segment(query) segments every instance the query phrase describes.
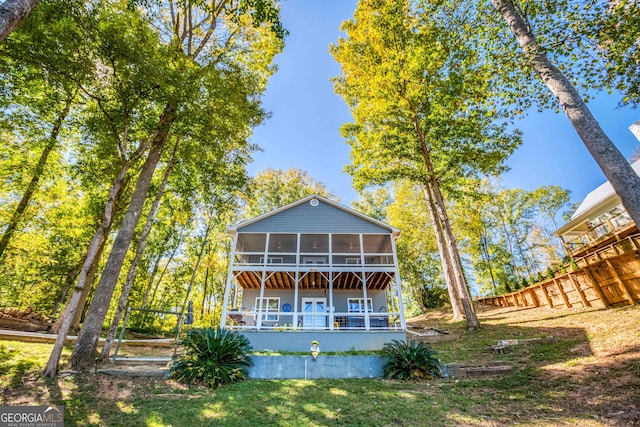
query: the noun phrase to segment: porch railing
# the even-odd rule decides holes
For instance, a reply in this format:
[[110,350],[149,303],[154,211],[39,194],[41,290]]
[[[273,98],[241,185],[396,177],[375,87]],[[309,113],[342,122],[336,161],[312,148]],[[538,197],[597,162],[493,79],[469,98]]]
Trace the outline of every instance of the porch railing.
[[278,320],[266,320],[267,313],[262,314],[263,320],[259,322],[258,311],[235,312],[231,311],[228,315],[227,328],[237,330],[293,331],[324,330],[336,331],[389,330],[401,330],[400,312],[374,312],[364,313],[342,312],[323,313],[287,312],[269,312],[268,316],[277,317]]
[[572,253],[576,252],[605,240],[626,228],[632,227],[634,224],[627,212],[623,211],[597,224],[591,225],[587,231],[578,236],[568,240],[566,244],[568,248]]

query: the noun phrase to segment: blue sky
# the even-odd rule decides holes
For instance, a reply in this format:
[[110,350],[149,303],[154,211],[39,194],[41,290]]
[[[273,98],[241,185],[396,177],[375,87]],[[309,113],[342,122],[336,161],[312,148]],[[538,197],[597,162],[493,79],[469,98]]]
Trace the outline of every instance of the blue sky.
[[[341,98],[334,94],[330,77],[340,75],[340,68],[328,52],[329,44],[335,43],[341,35],[340,24],[351,17],[357,2],[353,0],[282,0],[282,18],[289,33],[283,53],[276,58],[279,70],[271,79],[264,100],[264,106],[273,116],[257,128],[252,139],[265,151],[256,153],[248,171],[253,175],[268,167],[279,169],[300,168],[325,185],[341,198],[341,203],[347,205],[358,197],[352,185],[350,176],[343,172],[344,166],[350,162],[348,146],[340,134],[340,126],[352,119],[349,110]],[[523,133],[523,144],[508,161],[511,170],[502,176],[502,186],[532,190],[544,185],[559,185],[571,191],[572,202],[581,201],[587,193],[607,180],[578,137],[565,115],[549,111],[542,113],[532,113],[516,124]],[[600,125],[628,159],[640,143],[627,128],[640,117],[640,111],[629,108],[615,109],[620,97],[615,95],[601,95],[589,104]]]

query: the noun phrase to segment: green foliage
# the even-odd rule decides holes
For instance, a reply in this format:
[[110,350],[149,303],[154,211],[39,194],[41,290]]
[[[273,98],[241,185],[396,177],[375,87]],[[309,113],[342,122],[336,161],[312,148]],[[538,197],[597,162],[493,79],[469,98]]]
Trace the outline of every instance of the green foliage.
[[359,199],[351,203],[352,206],[355,210],[380,221],[386,222],[387,212],[389,206],[392,202],[392,196],[389,188],[385,186],[386,187],[379,187],[372,190],[364,190],[359,193]]
[[559,187],[553,186],[541,187],[531,192],[521,189],[506,189],[488,180],[469,183],[467,192],[462,200],[454,205],[452,215],[463,237],[464,250],[470,257],[476,280],[481,290],[488,294],[499,294],[503,292],[510,292],[507,287],[512,291],[520,287],[521,281],[520,277],[531,274],[531,270],[541,270],[559,262],[562,249],[557,238],[552,235],[556,228],[554,218],[556,214],[567,202],[568,192]]
[[[397,244],[398,261],[404,294],[411,297],[421,311],[434,306],[440,307],[449,301],[442,273],[440,260],[434,234],[424,201],[421,196],[421,187],[406,180],[394,182],[394,195],[393,200],[386,208],[386,222],[402,230],[402,238],[398,239]],[[377,190],[386,193],[385,186]]]
[[550,279],[553,278],[555,274],[553,269],[550,266],[547,268],[546,277]]
[[417,294],[420,298],[421,305],[426,309],[444,307],[449,301],[449,299],[446,288],[439,286],[431,284],[425,283],[418,289]]
[[253,365],[247,354],[252,350],[248,339],[237,332],[222,329],[204,328],[202,329],[191,329],[187,331],[183,343],[185,353],[174,358],[171,365],[170,377],[188,384],[202,384],[210,388],[217,388],[223,385],[240,381],[248,378],[247,368]]
[[487,84],[488,71],[485,63],[479,60],[468,40],[461,12],[454,4],[440,2],[417,5],[402,0],[386,1],[369,0],[360,2],[352,20],[343,23],[342,29],[348,36],[331,47],[331,53],[342,66],[342,75],[333,79],[336,91],[351,108],[355,122],[343,125],[342,132],[350,146],[352,163],[345,168],[354,178],[354,184],[359,189],[403,178],[425,184],[431,172],[425,162],[425,151],[431,157],[434,171],[443,188],[453,190],[464,178],[483,173],[496,173],[504,169],[504,160],[520,143],[519,135],[508,130],[495,106],[488,107],[492,93]]
[[441,365],[436,356],[436,351],[420,342],[416,345],[415,341],[412,341],[408,344],[402,341],[394,340],[390,343],[386,343],[383,348],[382,353],[389,359],[384,367],[384,377],[403,380],[421,380],[441,377]]
[[338,198],[322,183],[315,180],[306,172],[296,168],[285,170],[266,168],[250,181],[246,190],[242,196],[244,205],[244,216],[248,218],[254,217],[266,212],[285,206],[307,196],[315,194],[335,200]]

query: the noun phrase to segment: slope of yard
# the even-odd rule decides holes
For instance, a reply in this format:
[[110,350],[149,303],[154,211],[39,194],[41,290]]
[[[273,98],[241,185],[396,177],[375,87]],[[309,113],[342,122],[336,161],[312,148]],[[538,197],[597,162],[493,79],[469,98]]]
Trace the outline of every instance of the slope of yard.
[[[64,404],[66,425],[143,426],[249,425],[312,426],[356,425],[367,426],[484,426],[508,425],[547,426],[621,426],[640,425],[640,308],[630,307],[606,310],[588,309],[557,310],[542,308],[530,309],[477,307],[483,327],[480,331],[466,333],[463,323],[449,323],[445,312],[435,311],[411,320],[410,325],[418,331],[425,327],[436,327],[460,335],[456,341],[434,345],[443,363],[486,364],[502,361],[513,366],[512,373],[467,379],[449,379],[415,383],[406,383],[386,380],[250,381],[212,391],[196,388],[189,389],[174,382],[157,379],[124,379],[98,375],[69,375],[54,381],[44,381],[37,376],[46,362],[50,345],[21,343],[13,341],[0,341],[0,385],[3,405]],[[510,347],[505,354],[495,354],[490,347],[501,340],[552,337],[553,341]]]

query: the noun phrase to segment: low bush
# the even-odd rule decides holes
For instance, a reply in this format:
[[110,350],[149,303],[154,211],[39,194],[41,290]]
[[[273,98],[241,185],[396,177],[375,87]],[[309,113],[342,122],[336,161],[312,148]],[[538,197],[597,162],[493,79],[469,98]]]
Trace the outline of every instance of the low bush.
[[432,348],[419,343],[416,345],[415,341],[407,343],[398,340],[394,340],[390,343],[386,343],[383,348],[382,353],[389,359],[383,368],[385,378],[390,378],[404,380],[417,380],[441,377],[441,365],[436,356],[436,351]]
[[174,357],[170,370],[170,377],[184,383],[191,384],[202,384],[208,387],[213,388],[247,379],[248,375],[248,368],[253,364],[248,354],[252,350],[247,338],[236,332],[222,329],[203,328],[188,330],[182,343],[185,350],[184,354]]

